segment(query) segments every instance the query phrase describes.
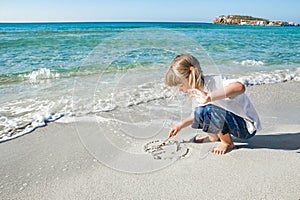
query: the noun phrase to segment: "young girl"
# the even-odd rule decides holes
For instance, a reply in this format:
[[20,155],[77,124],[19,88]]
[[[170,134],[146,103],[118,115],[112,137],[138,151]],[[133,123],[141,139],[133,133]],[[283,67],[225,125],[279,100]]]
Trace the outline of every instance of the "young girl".
[[192,128],[201,129],[208,134],[205,137],[195,136],[194,141],[198,143],[211,142],[220,140],[221,144],[217,147],[212,149],[211,152],[217,154],[224,154],[232,150],[234,146],[231,135],[243,139],[247,139],[255,135],[256,131],[261,129],[260,121],[256,111],[249,99],[244,93],[245,91],[245,87],[242,83],[225,79],[221,76],[203,76],[198,60],[190,54],[183,54],[176,57],[171,64],[168,70],[165,78],[165,82],[168,86],[175,87],[180,91],[188,94],[193,97],[196,106],[194,111],[194,115],[189,117],[170,129],[169,137],[175,136],[182,128],[192,125]]

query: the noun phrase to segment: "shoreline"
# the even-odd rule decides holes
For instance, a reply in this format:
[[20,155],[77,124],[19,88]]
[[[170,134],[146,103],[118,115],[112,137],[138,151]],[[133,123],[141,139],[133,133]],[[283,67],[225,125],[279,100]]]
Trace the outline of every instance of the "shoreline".
[[[97,160],[91,152],[91,147],[84,146],[84,140],[79,133],[83,131],[88,135],[101,131],[102,126],[94,126],[94,122],[81,120],[78,122],[64,123],[63,118],[20,138],[0,144],[1,157],[0,162],[0,199],[139,199],[172,199],[176,198],[197,199],[297,199],[300,195],[298,188],[300,187],[299,179],[300,149],[299,141],[300,137],[300,123],[297,114],[300,110],[299,104],[300,96],[297,82],[287,82],[283,83],[247,87],[246,92],[252,101],[261,117],[263,128],[254,138],[247,143],[236,143],[240,148],[220,157],[207,152],[216,143],[196,144],[189,142],[185,144],[190,150],[190,154],[185,158],[173,162],[158,170],[144,173],[126,173]],[[175,140],[190,140],[195,134],[195,130],[187,127]],[[134,149],[142,149],[146,140],[139,139]],[[142,166],[142,163],[125,160],[122,162],[128,165]],[[113,152],[102,156],[113,154],[112,161],[125,158]],[[120,148],[127,148],[118,143],[118,137],[110,139]],[[103,147],[102,141],[94,141],[95,148]],[[165,134],[155,136],[151,139],[163,139]],[[125,152],[131,152],[130,148]]]

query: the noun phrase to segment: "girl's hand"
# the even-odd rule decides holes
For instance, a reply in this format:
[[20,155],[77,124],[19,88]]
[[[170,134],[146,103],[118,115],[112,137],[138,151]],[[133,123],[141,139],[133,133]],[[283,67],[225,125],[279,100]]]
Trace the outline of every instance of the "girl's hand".
[[196,102],[199,104],[206,104],[210,102],[211,102],[211,98],[207,92],[204,92],[197,89],[190,89],[189,91],[188,89],[188,94],[191,96],[196,98]]
[[174,136],[181,130],[181,126],[179,125],[174,125],[176,126],[172,127],[170,132],[169,133],[169,138]]

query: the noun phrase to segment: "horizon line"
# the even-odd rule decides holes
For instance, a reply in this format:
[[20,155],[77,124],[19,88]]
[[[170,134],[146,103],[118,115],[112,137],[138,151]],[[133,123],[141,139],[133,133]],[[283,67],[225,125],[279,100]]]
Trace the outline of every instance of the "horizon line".
[[200,21],[192,20],[73,20],[58,20],[60,21],[54,20],[56,21],[0,21],[0,23],[95,23],[100,22],[98,23],[105,22],[116,22],[116,23],[120,22],[139,23],[137,22],[144,23],[183,23],[213,23],[211,22]]

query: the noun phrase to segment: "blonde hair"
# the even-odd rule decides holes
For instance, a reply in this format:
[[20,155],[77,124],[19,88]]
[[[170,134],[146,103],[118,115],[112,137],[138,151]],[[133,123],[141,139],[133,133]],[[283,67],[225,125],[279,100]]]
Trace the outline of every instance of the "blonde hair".
[[195,57],[188,53],[187,53],[176,56],[175,58],[172,62],[167,72],[165,78],[165,84],[171,87],[178,86],[176,85],[181,84],[184,79],[188,79],[189,84],[192,88],[203,89],[204,81],[202,71],[199,62]]

